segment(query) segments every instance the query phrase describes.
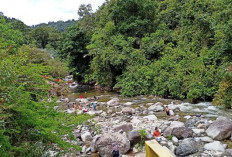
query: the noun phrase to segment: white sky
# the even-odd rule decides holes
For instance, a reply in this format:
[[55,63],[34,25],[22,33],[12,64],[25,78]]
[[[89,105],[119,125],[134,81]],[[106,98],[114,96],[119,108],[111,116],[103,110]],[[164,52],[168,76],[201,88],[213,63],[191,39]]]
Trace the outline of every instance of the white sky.
[[57,21],[62,20],[64,21],[74,19],[78,19],[78,17],[77,13],[78,9],[81,4],[92,4],[92,7],[94,11],[106,1],[104,0],[0,0],[0,12],[3,12],[5,16],[12,17],[13,17],[22,21],[26,24],[29,25],[33,25],[41,23],[46,23],[50,21]]

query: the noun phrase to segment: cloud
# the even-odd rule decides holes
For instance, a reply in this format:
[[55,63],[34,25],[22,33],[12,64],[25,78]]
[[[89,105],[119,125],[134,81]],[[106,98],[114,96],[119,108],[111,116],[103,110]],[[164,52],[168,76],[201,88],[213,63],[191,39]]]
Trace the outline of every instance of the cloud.
[[12,17],[22,20],[25,24],[29,25],[33,25],[41,23],[46,23],[50,21],[54,21],[74,19],[78,19],[77,13],[78,9],[81,4],[92,4],[93,10],[95,10],[101,5],[102,5],[105,0],[0,0],[0,12],[3,12],[5,16]]

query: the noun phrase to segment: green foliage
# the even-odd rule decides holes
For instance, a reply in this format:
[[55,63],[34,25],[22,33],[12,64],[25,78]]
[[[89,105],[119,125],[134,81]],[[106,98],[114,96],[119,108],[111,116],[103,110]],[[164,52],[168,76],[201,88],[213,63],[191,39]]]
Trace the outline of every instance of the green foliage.
[[170,0],[158,1],[154,0],[150,1],[146,0],[140,1],[135,0],[125,1],[120,0],[116,1],[112,1],[104,4],[96,14],[96,22],[94,23],[97,27],[93,33],[90,44],[87,46],[89,53],[93,57],[91,61],[91,70],[94,78],[99,84],[103,86],[120,88],[122,95],[127,96],[133,96],[143,94],[153,94],[165,97],[169,97],[181,99],[187,99],[193,102],[201,100],[212,100],[214,95],[218,89],[219,83],[224,78],[218,74],[221,65],[231,61],[231,31],[228,30],[231,28],[231,18],[230,13],[232,12],[229,1],[174,1]]
[[92,8],[91,4],[86,4],[88,5],[82,4],[81,4],[79,8],[78,13],[79,17],[81,18],[89,16],[91,16],[92,12]]
[[138,149],[139,148],[142,152],[143,147],[145,143],[146,136],[148,135],[145,129],[142,129],[138,131],[141,139],[140,140]]
[[213,103],[216,105],[222,105],[229,109],[232,108],[232,68],[231,64],[227,65],[222,66],[220,73],[223,77],[223,78],[219,85],[219,88],[215,96]]
[[[0,47],[0,122],[0,152],[1,156],[42,156],[50,148],[55,144],[64,152],[72,148],[79,150],[81,148],[77,145],[73,145],[62,140],[62,136],[67,135],[67,138],[73,140],[74,138],[72,131],[74,126],[82,123],[92,117],[85,115],[81,115],[77,116],[55,111],[53,106],[58,105],[54,102],[47,102],[48,97],[47,97],[50,87],[41,76],[45,74],[49,74],[55,77],[63,77],[65,69],[63,69],[64,64],[57,60],[53,60],[50,56],[48,52],[28,46],[24,46],[20,47],[22,41],[21,34],[18,30],[13,30],[10,24],[6,24],[3,19],[0,25],[1,29],[0,40],[1,40]],[[13,44],[15,49],[9,49]]]
[[166,138],[170,141],[171,139],[172,141],[172,137],[174,136],[170,135]]
[[14,52],[23,44],[24,40],[24,38],[21,32],[16,30],[13,30],[11,24],[6,22],[5,18],[1,17],[0,22],[0,42],[1,40],[0,48],[5,49],[10,52]]
[[[112,0],[104,3],[96,13],[91,13],[91,9],[83,5],[80,10],[83,15],[79,21],[77,26],[73,26],[72,30],[76,29],[78,33],[70,30],[66,32],[66,35],[73,32],[74,36],[70,35],[63,44],[61,51],[63,56],[68,56],[71,67],[75,69],[86,82],[95,81],[100,85],[104,87],[120,89],[123,96],[133,96],[143,94],[152,94],[160,96],[181,99],[187,99],[192,102],[203,101],[211,101],[214,97],[214,95],[224,101],[217,101],[220,105],[230,102],[230,99],[224,98],[222,93],[226,93],[231,97],[229,83],[231,80],[220,74],[221,67],[232,61],[232,57],[231,53],[232,47],[232,33],[231,35],[232,21],[231,17],[232,11],[232,7],[230,1],[225,1],[221,0],[215,1],[208,0],[204,1],[194,0],[187,1],[169,0],[165,0],[161,1],[157,0]],[[83,59],[81,53],[89,56],[88,60]],[[85,44],[81,44],[84,38],[87,37]],[[77,34],[78,39],[82,39],[81,41],[76,39],[74,34]],[[83,61],[87,61],[80,65],[76,64]],[[74,43],[82,45],[73,47]],[[221,93],[216,95],[214,93]]]
[[47,26],[39,26],[41,27],[36,27],[32,32],[32,36],[34,40],[35,38],[38,47],[41,48],[45,48],[47,44],[50,44],[55,50],[58,46],[58,43],[61,39],[61,33],[57,30],[51,27]]
[[89,40],[86,34],[80,28],[75,25],[73,26],[68,28],[66,33],[65,33],[60,45],[59,50],[59,55],[62,59],[66,59],[68,61],[70,69],[74,69],[73,73],[75,74],[77,71],[79,74],[80,75],[76,76],[78,80],[80,80],[84,77],[87,72],[86,71],[89,67],[89,62],[90,58],[89,58],[87,49],[86,48],[87,45]]
[[77,22],[74,20],[69,20],[65,21],[61,21],[53,22],[49,22],[46,24],[44,23],[33,26],[33,28],[36,28],[42,26],[46,26],[51,27],[55,29],[61,31],[59,32],[64,32],[67,28],[75,24]]

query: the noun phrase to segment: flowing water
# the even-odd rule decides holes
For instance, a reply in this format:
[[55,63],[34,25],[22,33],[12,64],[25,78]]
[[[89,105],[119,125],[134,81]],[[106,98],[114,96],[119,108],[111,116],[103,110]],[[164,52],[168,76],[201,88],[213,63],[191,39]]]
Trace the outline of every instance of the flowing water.
[[110,100],[115,97],[118,97],[121,103],[123,104],[127,102],[131,102],[133,103],[131,107],[137,107],[141,106],[148,107],[147,104],[150,103],[162,102],[164,105],[168,105],[170,106],[174,105],[180,108],[181,114],[181,116],[189,115],[193,115],[200,114],[205,116],[214,119],[219,116],[224,116],[229,118],[232,119],[232,110],[224,109],[223,107],[215,106],[210,102],[201,102],[196,104],[192,104],[185,101],[176,100],[170,99],[165,99],[158,97],[150,95],[151,96],[143,96],[129,97],[131,98],[126,97],[122,97],[119,93],[113,92],[100,91],[91,89],[78,89],[74,91],[68,96],[71,101],[73,101],[77,98],[78,98],[80,94],[84,96],[83,97],[87,98],[95,96],[98,97],[98,102],[106,102]]

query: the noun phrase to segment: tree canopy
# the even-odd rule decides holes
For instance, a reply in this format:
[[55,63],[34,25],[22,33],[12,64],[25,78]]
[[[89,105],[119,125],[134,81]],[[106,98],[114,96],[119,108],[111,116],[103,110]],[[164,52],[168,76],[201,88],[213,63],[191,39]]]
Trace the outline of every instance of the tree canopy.
[[[104,87],[118,88],[124,96],[133,96],[141,94],[152,94],[160,96],[182,99],[187,99],[193,102],[201,100],[210,100],[214,99],[217,104],[231,106],[231,98],[223,102],[224,97],[218,96],[225,92],[229,94],[231,90],[230,80],[227,75],[222,75],[224,67],[228,67],[232,60],[231,52],[232,48],[231,43],[231,28],[232,12],[230,0],[226,1],[222,0],[214,1],[209,0],[205,1],[192,0],[188,1],[168,0],[158,1],[160,0],[130,0],[126,1],[122,0],[111,0],[104,3],[96,13],[91,14],[79,20],[76,27],[87,35],[89,43],[83,49],[90,58],[89,63],[90,67],[86,66],[86,69],[79,72]],[[74,53],[80,54],[83,52],[79,50]],[[88,28],[86,31],[86,23],[88,23]],[[81,42],[80,37],[77,41]],[[72,42],[77,39],[71,39]],[[60,50],[66,54],[67,52]],[[79,62],[81,63],[80,57]]]

